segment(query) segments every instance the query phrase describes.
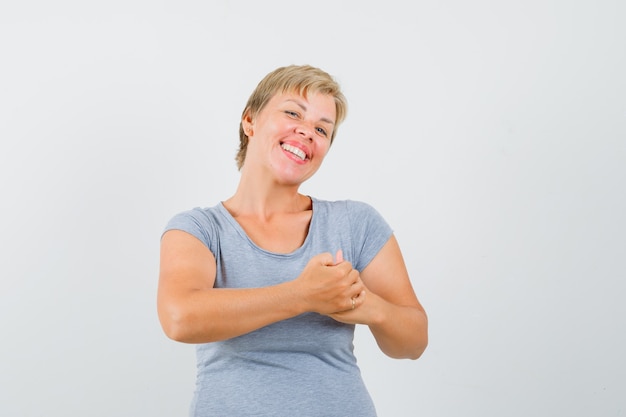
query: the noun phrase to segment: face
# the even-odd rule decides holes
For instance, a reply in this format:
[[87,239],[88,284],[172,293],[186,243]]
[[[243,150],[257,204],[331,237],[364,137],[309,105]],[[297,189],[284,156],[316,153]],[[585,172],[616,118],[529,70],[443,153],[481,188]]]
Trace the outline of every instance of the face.
[[330,140],[334,127],[336,112],[335,102],[333,96],[311,92],[306,98],[296,93],[276,94],[255,117],[246,115],[241,122],[249,138],[245,165],[264,167],[282,184],[298,185],[313,175],[319,168],[330,146]]

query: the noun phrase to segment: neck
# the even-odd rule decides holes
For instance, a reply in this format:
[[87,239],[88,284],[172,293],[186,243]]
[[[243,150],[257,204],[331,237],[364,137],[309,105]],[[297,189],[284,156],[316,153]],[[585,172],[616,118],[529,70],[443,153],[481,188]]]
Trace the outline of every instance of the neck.
[[310,198],[299,193],[299,185],[281,185],[267,179],[267,177],[259,176],[249,176],[242,174],[237,189],[234,195],[224,202],[225,207],[230,211],[233,216],[244,215],[261,216],[259,217],[268,218],[275,214],[299,212],[310,209],[311,203]]

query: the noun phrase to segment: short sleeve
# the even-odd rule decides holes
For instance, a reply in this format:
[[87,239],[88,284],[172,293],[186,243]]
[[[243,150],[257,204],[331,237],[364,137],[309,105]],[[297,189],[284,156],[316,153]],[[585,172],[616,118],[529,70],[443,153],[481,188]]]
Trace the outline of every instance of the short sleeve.
[[354,268],[361,272],[373,259],[387,242],[394,231],[377,210],[367,203],[354,201],[347,201],[347,206],[350,222],[354,259]]
[[194,209],[182,212],[175,215],[170,219],[163,230],[163,234],[170,230],[180,230],[189,233],[201,241],[214,255],[217,251],[215,246],[218,241],[216,233],[216,228],[211,218],[203,209],[196,208]]

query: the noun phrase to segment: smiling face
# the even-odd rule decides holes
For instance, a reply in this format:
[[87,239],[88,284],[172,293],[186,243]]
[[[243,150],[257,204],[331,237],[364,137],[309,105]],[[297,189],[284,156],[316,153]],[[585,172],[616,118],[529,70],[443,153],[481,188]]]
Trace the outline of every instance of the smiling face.
[[336,135],[339,126],[346,117],[347,109],[347,101],[341,90],[339,85],[330,74],[318,68],[308,65],[291,65],[280,67],[269,73],[261,80],[250,96],[242,114],[242,122],[239,127],[239,148],[236,155],[237,168],[241,170],[246,158],[248,143],[248,136],[244,129],[243,117],[250,116],[254,119],[275,95],[290,92],[306,97],[310,94],[317,93],[332,96],[335,102],[335,113],[334,128],[330,137],[331,145]]
[[314,174],[319,168],[330,146],[336,118],[336,106],[333,96],[319,93],[309,93],[306,97],[297,93],[279,93],[272,97],[261,111],[255,117],[246,113],[242,120],[242,126],[249,139],[245,168],[261,167],[275,176],[277,181],[284,184],[299,185]]

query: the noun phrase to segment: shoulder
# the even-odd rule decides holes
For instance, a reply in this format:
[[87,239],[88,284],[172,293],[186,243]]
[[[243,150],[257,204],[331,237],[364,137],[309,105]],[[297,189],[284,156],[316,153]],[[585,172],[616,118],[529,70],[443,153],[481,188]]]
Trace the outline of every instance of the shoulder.
[[343,234],[345,240],[343,244],[344,256],[353,263],[355,269],[362,271],[380,250],[389,239],[393,232],[390,226],[378,211],[370,204],[363,201],[346,199],[334,201],[314,200],[314,213],[316,208],[325,215],[325,225],[332,228],[334,234]]
[[163,230],[163,234],[170,230],[180,230],[188,233],[196,237],[211,249],[219,237],[219,226],[222,221],[219,212],[219,206],[213,206],[215,207],[203,208],[198,207],[180,212],[171,217]]
[[353,236],[362,235],[366,235],[373,231],[377,233],[388,234],[390,226],[377,209],[370,204],[362,201],[348,199],[331,201],[313,199],[314,203],[314,212],[317,219],[333,227],[342,228],[347,228]]
[[215,223],[217,211],[216,207],[202,208],[197,207],[176,213],[168,222],[166,226],[166,230],[173,228],[176,228],[176,226],[185,225],[210,226]]
[[317,208],[327,212],[330,214],[337,214],[342,212],[350,216],[380,216],[379,212],[370,204],[363,201],[347,199],[341,200],[336,200],[332,201],[313,198],[314,204]]

